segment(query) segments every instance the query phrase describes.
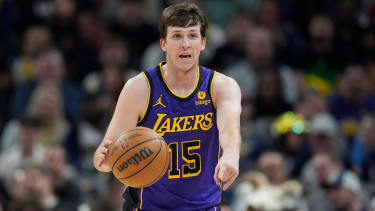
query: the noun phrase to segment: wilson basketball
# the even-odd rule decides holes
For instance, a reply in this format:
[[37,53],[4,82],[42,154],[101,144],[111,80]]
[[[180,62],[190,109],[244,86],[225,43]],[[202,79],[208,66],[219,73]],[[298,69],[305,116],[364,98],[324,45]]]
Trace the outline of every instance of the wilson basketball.
[[125,185],[137,188],[150,186],[159,180],[165,173],[169,165],[169,153],[167,145],[164,140],[160,135],[148,128],[144,127],[135,127],[135,128],[124,132],[120,136],[113,144],[109,151],[109,163],[112,167],[112,172],[117,179]]

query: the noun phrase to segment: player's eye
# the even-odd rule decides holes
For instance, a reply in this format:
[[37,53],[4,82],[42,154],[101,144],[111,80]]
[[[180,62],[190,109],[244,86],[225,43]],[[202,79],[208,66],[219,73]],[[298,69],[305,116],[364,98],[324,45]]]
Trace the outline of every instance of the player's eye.
[[173,33],[172,38],[181,38],[181,35],[179,34],[174,34]]
[[198,36],[198,35],[194,33],[195,34],[191,34],[189,35],[190,37],[191,38],[197,38]]

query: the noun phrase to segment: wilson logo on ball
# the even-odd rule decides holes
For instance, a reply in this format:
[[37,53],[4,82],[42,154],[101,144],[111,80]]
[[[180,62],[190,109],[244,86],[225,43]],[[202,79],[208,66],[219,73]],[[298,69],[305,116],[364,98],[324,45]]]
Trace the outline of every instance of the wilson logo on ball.
[[123,171],[131,165],[133,165],[137,166],[139,163],[140,162],[146,159],[151,156],[154,152],[149,148],[148,147],[144,147],[144,148],[140,150],[140,151],[136,153],[128,159],[120,164],[121,165],[117,166],[118,171],[121,172]]

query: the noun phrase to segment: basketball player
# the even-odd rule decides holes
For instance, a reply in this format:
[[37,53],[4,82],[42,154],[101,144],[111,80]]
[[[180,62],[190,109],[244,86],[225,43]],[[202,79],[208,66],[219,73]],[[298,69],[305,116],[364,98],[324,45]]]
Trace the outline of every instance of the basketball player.
[[133,128],[137,125],[151,128],[162,136],[168,145],[170,156],[170,166],[164,176],[155,184],[145,188],[136,189],[128,187],[124,194],[125,199],[124,210],[146,210],[150,211],[169,210],[219,210],[222,183],[224,191],[230,186],[238,175],[240,142],[241,144],[240,129],[241,97],[239,86],[234,80],[222,74],[198,65],[200,52],[205,49],[206,39],[207,22],[202,12],[195,4],[185,3],[170,5],[161,15],[159,28],[161,35],[160,44],[162,49],[166,54],[166,60],[155,67],[151,68],[127,81],[121,93],[112,119],[102,142],[97,149],[94,158],[94,165],[99,171],[106,172],[111,171],[107,157],[107,153],[113,142],[125,130]]

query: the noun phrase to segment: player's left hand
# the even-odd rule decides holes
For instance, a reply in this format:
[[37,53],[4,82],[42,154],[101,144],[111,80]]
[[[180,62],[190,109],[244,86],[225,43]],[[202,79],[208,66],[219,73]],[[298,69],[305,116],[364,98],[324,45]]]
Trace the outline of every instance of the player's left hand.
[[214,177],[215,181],[218,186],[221,182],[225,183],[223,190],[226,190],[234,181],[237,177],[239,173],[239,158],[238,154],[232,153],[227,152],[229,153],[224,152],[217,165],[215,169],[215,172]]

